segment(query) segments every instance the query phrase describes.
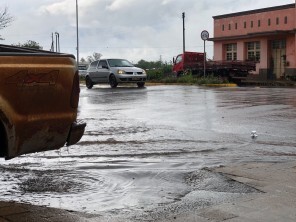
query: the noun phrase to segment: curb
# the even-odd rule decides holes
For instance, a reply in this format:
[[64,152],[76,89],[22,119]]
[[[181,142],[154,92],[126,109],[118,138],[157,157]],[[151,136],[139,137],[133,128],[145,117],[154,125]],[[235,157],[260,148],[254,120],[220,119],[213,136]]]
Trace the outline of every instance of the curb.
[[228,84],[204,84],[201,86],[214,87],[237,87],[237,84],[230,83]]

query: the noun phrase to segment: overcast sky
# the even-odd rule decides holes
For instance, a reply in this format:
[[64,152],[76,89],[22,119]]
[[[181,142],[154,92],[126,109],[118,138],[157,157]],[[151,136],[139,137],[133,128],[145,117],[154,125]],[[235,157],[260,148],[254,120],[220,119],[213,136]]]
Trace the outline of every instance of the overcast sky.
[[[105,57],[125,58],[135,63],[142,59],[149,61],[156,61],[160,59],[168,62],[183,50],[182,29],[182,12],[185,12],[186,51],[203,51],[203,42],[200,37],[201,30],[208,30],[211,38],[213,33],[213,16],[243,11],[294,3],[294,0],[78,0],[79,12],[79,57],[86,57],[94,52],[100,53]],[[76,55],[76,0],[1,0],[0,9],[7,7],[10,15],[15,19],[8,28],[0,30],[0,35],[6,40],[0,41],[1,44],[10,44],[23,43],[29,40],[37,41],[45,50],[49,50],[52,42],[51,37],[52,33],[58,32],[60,36],[60,48],[62,52],[70,53]],[[213,42],[206,42],[206,50],[210,59],[213,54]]]

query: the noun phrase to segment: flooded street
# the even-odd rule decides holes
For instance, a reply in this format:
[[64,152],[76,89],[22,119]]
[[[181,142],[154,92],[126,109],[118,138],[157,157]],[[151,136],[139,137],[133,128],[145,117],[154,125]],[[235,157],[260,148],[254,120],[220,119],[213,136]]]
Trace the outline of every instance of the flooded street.
[[[112,89],[107,86],[97,86],[90,90],[82,86],[78,118],[87,123],[86,132],[78,144],[60,150],[22,156],[8,161],[0,160],[1,180],[0,184],[1,200],[10,200],[54,207],[76,211],[98,214],[105,218],[118,217],[141,221],[145,218],[161,218],[172,212],[183,212],[233,199],[259,191],[245,185],[230,181],[218,174],[213,173],[209,168],[244,162],[254,161],[261,162],[284,162],[295,160],[296,152],[296,89],[281,88],[206,88],[194,86],[149,86],[145,88],[123,87]],[[258,137],[251,138],[251,131],[256,131]]]

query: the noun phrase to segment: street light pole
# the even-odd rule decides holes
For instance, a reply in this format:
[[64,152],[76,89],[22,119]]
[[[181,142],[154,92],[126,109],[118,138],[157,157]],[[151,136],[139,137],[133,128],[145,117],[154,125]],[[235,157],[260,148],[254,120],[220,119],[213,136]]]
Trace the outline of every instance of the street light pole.
[[77,66],[79,63],[79,39],[78,24],[78,0],[76,0],[76,34],[77,44],[76,48],[77,52],[77,59],[76,57],[77,61]]
[[185,12],[182,13],[183,25],[183,55],[185,52]]

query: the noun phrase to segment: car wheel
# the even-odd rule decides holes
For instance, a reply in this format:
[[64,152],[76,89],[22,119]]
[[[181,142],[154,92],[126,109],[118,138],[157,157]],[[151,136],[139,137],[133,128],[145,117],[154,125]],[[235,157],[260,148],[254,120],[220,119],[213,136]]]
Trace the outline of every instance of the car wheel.
[[145,83],[146,82],[139,82],[137,83],[138,87],[144,87]]
[[85,80],[86,84],[86,86],[89,90],[90,89],[93,87],[93,84],[89,76],[86,76]]
[[115,76],[114,75],[110,75],[109,79],[109,83],[111,87],[112,88],[116,88],[118,84]]

